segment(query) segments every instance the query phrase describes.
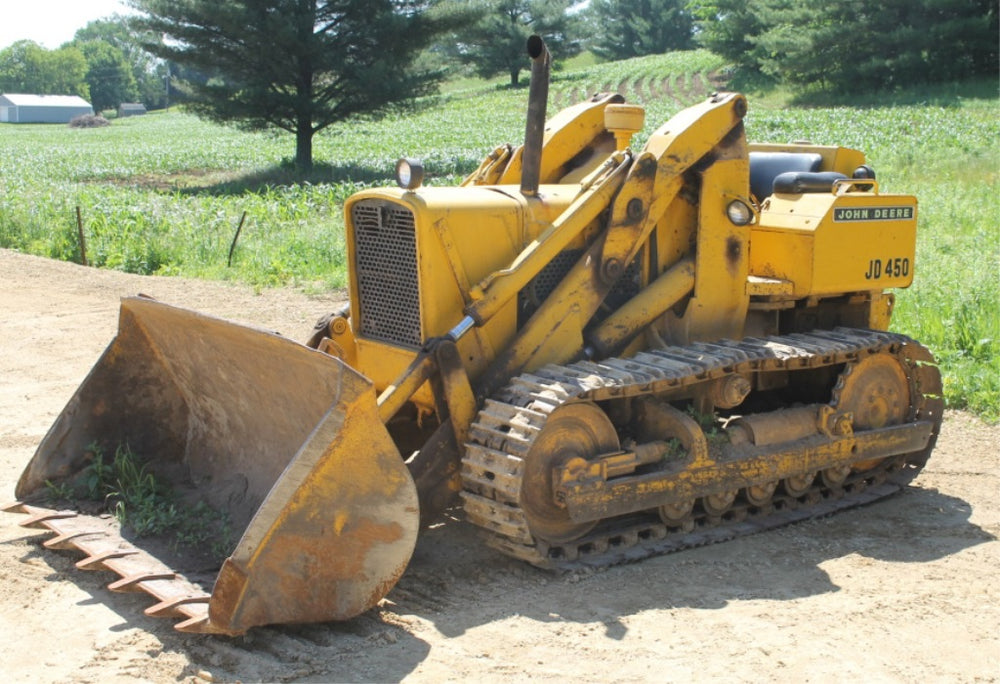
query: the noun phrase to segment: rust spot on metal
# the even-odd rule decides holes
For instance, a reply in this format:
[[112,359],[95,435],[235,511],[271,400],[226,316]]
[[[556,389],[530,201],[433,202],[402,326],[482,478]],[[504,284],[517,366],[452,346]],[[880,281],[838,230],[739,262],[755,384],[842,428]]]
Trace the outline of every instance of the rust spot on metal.
[[638,198],[633,198],[626,204],[626,213],[628,218],[633,222],[635,222],[642,218],[644,212],[644,208],[642,200]]
[[740,119],[744,118],[747,113],[748,109],[748,104],[745,98],[740,97],[734,102],[734,106],[733,110],[736,117]]
[[652,155],[644,154],[637,161],[634,173],[637,177],[644,178],[650,178],[655,176],[658,165],[656,160]]
[[743,253],[742,242],[738,237],[731,235],[726,239],[726,259],[728,270],[735,272],[737,269]]

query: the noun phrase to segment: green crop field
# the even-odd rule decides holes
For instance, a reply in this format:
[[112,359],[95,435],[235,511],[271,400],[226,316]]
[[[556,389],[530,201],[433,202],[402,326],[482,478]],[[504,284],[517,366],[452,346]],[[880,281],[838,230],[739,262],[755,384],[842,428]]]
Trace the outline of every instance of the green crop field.
[[[450,85],[440,96],[423,101],[417,109],[380,120],[359,118],[336,125],[315,137],[314,152],[318,167],[308,179],[296,178],[286,162],[295,145],[289,134],[252,134],[207,123],[177,110],[115,121],[109,127],[88,129],[35,125],[0,125],[0,247],[66,260],[80,260],[76,208],[82,218],[89,264],[131,272],[243,281],[259,287],[292,286],[314,291],[344,286],[346,265],[341,210],[344,199],[363,186],[390,184],[394,161],[405,155],[423,159],[432,184],[455,183],[499,143],[521,141],[527,89],[510,90],[495,83],[469,81]],[[1000,419],[1000,126],[994,87],[935,92],[900,94],[881,103],[861,102],[830,107],[793,106],[779,93],[751,99],[746,124],[750,140],[780,142],[801,139],[862,149],[878,172],[881,190],[916,194],[921,204],[915,286],[899,293],[893,327],[928,345],[943,363],[949,406],[970,409],[990,420]],[[555,73],[550,94],[550,113],[598,90],[616,90],[647,107],[647,134],[676,112],[708,94],[724,63],[708,52],[695,51],[642,58]],[[245,217],[231,265],[227,265],[230,246],[244,212]]]

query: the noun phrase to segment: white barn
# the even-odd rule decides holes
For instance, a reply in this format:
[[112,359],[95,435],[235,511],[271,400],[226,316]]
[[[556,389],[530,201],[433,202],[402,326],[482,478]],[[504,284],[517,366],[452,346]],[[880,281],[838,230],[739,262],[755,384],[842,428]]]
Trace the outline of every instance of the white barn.
[[79,96],[20,94],[1,94],[0,99],[0,123],[67,123],[77,116],[94,114],[93,107]]

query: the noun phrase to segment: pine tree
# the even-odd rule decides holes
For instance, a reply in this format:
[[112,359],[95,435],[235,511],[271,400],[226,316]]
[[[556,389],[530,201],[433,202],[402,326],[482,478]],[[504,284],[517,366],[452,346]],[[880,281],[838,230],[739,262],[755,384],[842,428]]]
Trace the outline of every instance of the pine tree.
[[438,70],[415,65],[417,55],[439,34],[454,27],[456,16],[432,11],[434,3],[402,0],[183,0],[131,0],[132,5],[148,15],[135,23],[149,36],[166,36],[166,40],[145,42],[144,47],[160,57],[198,72],[218,74],[218,78],[184,84],[190,97],[188,106],[198,114],[215,121],[232,122],[252,131],[276,127],[296,134],[295,164],[304,171],[312,167],[312,140],[315,133],[356,113],[373,113],[431,91],[442,73]]
[[693,18],[684,0],[592,0],[586,12],[591,31],[588,46],[598,56],[607,60],[618,60],[650,54],[658,54],[674,50],[684,50],[693,48]]
[[756,71],[760,66],[753,38],[766,29],[767,23],[766,14],[764,20],[759,17],[756,0],[689,0],[688,7],[696,19],[697,39],[700,44],[738,66]]
[[846,92],[870,92],[998,73],[998,12],[992,0],[885,0],[875,3],[859,0],[820,3],[807,0],[693,0],[689,4],[699,20],[701,43],[741,67],[763,72],[801,91]]
[[529,36],[535,34],[542,36],[552,54],[564,59],[580,52],[580,41],[575,37],[576,19],[568,10],[573,3],[569,0],[469,0],[463,4],[480,18],[477,22],[455,34],[455,42],[448,51],[457,54],[458,59],[472,66],[479,77],[488,78],[501,74],[509,75],[511,86],[518,86],[521,71],[531,67],[524,48]]

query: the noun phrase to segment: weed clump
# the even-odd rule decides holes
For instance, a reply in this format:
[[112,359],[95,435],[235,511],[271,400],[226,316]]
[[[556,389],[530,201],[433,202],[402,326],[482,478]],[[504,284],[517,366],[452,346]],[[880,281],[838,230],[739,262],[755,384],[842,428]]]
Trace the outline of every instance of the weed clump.
[[100,502],[103,510],[112,514],[123,528],[138,537],[162,535],[167,538],[172,549],[176,551],[180,547],[189,547],[208,552],[214,560],[221,562],[228,554],[232,545],[233,536],[228,515],[213,508],[202,499],[189,507],[179,501],[172,489],[156,478],[127,445],[119,446],[110,460],[96,444],[88,448],[89,463],[74,484],[47,482],[50,498],[74,502],[80,500]]
[[68,126],[72,128],[94,128],[108,126],[110,125],[110,121],[100,115],[80,115],[70,120]]

